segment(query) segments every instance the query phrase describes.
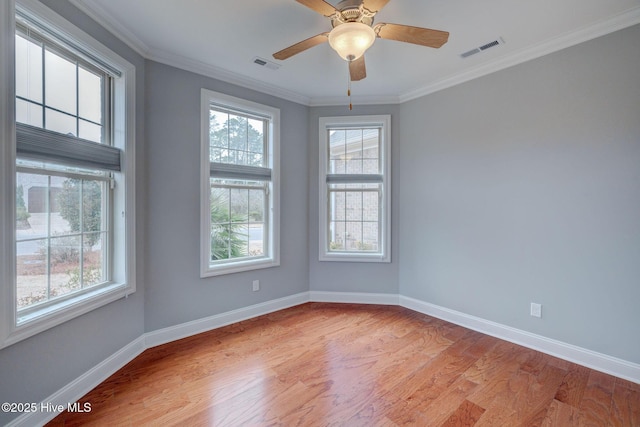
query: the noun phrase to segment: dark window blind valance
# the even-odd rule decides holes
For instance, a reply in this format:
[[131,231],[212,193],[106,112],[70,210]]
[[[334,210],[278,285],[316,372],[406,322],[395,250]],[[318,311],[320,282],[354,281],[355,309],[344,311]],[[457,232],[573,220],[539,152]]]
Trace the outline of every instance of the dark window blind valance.
[[335,183],[383,183],[383,176],[379,174],[326,174],[326,181],[328,184]]
[[271,169],[262,167],[211,162],[210,165],[210,176],[214,178],[223,178],[245,180],[267,181],[271,181]]
[[28,125],[16,123],[16,133],[17,157],[21,159],[50,162],[73,167],[81,167],[99,169],[109,171],[121,171],[121,150],[114,147],[86,140]]

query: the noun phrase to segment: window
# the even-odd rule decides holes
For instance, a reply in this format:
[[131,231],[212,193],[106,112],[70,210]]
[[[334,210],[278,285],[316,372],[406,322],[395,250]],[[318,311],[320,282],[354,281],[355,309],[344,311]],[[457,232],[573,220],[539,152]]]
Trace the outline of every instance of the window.
[[279,110],[269,107],[203,89],[202,94],[201,237],[201,276],[205,277],[279,265],[278,227],[279,223],[278,202],[279,198],[278,169]]
[[390,116],[360,116],[350,117],[320,118],[319,129],[319,169],[320,173],[319,186],[320,228],[319,226],[320,261],[390,262],[390,211],[389,207],[390,193]]
[[15,83],[11,85],[16,107],[11,117],[15,124],[15,139],[3,133],[12,149],[11,157],[1,160],[9,167],[2,173],[12,184],[12,208],[3,203],[2,210],[13,209],[13,229],[8,233],[14,242],[10,252],[13,265],[2,277],[2,284],[10,298],[2,306],[2,345],[8,345],[135,291],[133,147],[133,67],[39,3],[31,0],[20,0],[15,7],[15,33],[3,32],[1,37],[16,41],[9,66],[14,67]]

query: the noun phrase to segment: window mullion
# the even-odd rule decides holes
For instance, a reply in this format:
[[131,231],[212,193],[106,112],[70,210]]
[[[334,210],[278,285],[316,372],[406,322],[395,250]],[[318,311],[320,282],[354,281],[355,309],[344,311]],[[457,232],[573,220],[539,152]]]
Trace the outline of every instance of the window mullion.
[[46,47],[43,41],[40,45],[41,47],[41,66],[42,70],[41,75],[41,87],[42,111],[41,109],[43,129],[47,129],[46,116],[46,93],[45,84],[47,67],[46,66]]
[[84,270],[83,266],[84,262],[84,229],[85,231],[84,222],[84,193],[85,181],[81,179],[80,183],[79,206],[79,237],[80,241],[79,266],[79,273],[78,271],[79,279],[80,289],[84,289]]
[[49,300],[51,291],[51,247],[52,247],[51,240],[51,218],[50,207],[51,179],[50,175],[47,179],[47,189],[45,199],[45,210],[47,217],[47,241],[46,239],[47,247],[46,245],[47,257],[46,269],[47,277],[47,300]]
[[76,131],[75,136],[80,138],[80,116],[79,99],[80,95],[79,80],[79,71],[78,62],[74,60],[75,68],[75,79],[76,93],[75,106],[76,110],[75,113]]

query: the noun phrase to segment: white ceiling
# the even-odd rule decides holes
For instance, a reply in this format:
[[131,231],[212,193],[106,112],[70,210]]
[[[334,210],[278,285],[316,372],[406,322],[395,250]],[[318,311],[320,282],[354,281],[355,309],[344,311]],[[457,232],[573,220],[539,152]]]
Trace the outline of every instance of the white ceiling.
[[[248,87],[308,105],[345,104],[347,84],[347,64],[325,43],[283,61],[273,60],[273,53],[304,39],[331,30],[329,19],[292,0],[70,0],[76,5],[146,58]],[[351,84],[354,103],[396,103],[412,99],[640,22],[640,0],[396,0],[392,0],[375,16],[375,21],[410,25],[450,31],[449,41],[438,50],[379,38],[366,53],[367,79]],[[504,43],[464,59],[459,54],[500,38]],[[276,71],[252,63],[256,56],[281,66]]]

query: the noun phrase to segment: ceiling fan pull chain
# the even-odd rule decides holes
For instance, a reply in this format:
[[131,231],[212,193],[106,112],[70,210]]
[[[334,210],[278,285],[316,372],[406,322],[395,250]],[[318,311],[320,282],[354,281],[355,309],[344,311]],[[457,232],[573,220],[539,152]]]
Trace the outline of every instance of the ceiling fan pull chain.
[[348,89],[347,94],[349,98],[349,110],[352,110],[351,93],[351,79],[350,68],[349,66],[351,61],[349,61],[347,62],[348,66],[347,68],[348,80]]

